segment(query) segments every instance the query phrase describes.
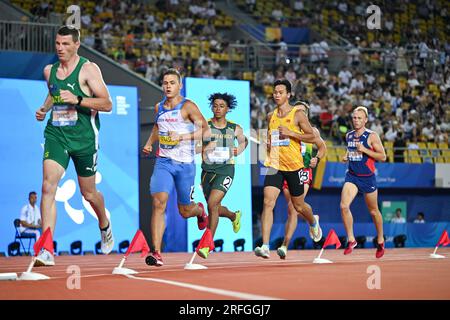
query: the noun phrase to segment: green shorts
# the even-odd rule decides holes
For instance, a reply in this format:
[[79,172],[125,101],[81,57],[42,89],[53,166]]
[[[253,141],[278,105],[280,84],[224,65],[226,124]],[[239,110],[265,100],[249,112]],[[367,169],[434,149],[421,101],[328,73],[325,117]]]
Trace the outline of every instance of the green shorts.
[[71,150],[63,144],[52,139],[45,139],[44,152],[43,160],[51,159],[58,163],[66,170],[68,166],[70,158],[72,158],[76,171],[78,176],[84,177],[88,177],[92,176],[96,174],[97,160],[97,150],[92,150],[84,151]]
[[234,178],[234,174],[228,175],[217,174],[213,172],[202,171],[201,178],[201,183],[204,195],[207,201],[212,190],[218,190],[222,191],[226,194],[230,188]]

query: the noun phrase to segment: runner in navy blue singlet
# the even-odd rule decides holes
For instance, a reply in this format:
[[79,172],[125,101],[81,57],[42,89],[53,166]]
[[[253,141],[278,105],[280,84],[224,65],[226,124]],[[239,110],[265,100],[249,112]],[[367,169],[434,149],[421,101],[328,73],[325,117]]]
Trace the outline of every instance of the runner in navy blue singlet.
[[368,113],[367,108],[359,106],[352,112],[352,119],[354,130],[346,134],[347,152],[342,161],[349,163],[341,196],[341,213],[347,234],[348,238],[348,244],[343,254],[350,254],[357,245],[353,231],[353,217],[350,210],[350,206],[358,192],[364,194],[366,203],[375,225],[377,232],[377,246],[376,257],[381,258],[384,254],[384,248],[383,225],[382,217],[378,207],[378,194],[375,173],[375,161],[386,161],[386,154],[378,134],[366,128],[365,126],[368,120]]

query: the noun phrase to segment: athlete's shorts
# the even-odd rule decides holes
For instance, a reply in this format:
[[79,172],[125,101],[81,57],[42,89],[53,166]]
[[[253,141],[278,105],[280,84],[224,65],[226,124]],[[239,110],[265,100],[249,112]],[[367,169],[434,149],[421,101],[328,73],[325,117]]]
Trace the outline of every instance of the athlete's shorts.
[[345,182],[349,182],[357,186],[359,192],[364,194],[367,193],[371,193],[377,190],[376,178],[375,175],[369,176],[357,176],[348,172],[347,171],[345,179]]
[[[313,178],[313,172],[311,168],[304,168],[302,169],[301,178],[304,182],[304,184],[311,186]],[[282,189],[288,189],[288,185],[286,180],[284,180]]]
[[304,184],[302,176],[302,168],[297,171],[283,171],[270,168],[265,178],[264,187],[270,186],[275,187],[282,190],[283,186],[283,182],[286,181],[290,194],[295,197],[300,196],[304,193]]
[[187,163],[180,162],[164,157],[158,157],[156,160],[153,173],[150,182],[150,193],[153,194],[163,192],[170,194],[175,186],[179,203],[182,205],[189,205],[193,200],[195,173],[195,162]]
[[97,151],[90,148],[87,150],[73,150],[66,146],[62,143],[52,139],[46,138],[45,140],[43,160],[51,159],[58,163],[66,170],[68,166],[70,158],[72,158],[76,171],[78,176],[83,177],[89,177],[95,175],[96,171],[97,163]]
[[230,175],[217,174],[213,172],[202,171],[201,178],[201,183],[204,195],[206,200],[208,200],[212,190],[218,190],[222,191],[226,194],[230,188],[233,182],[234,174]]

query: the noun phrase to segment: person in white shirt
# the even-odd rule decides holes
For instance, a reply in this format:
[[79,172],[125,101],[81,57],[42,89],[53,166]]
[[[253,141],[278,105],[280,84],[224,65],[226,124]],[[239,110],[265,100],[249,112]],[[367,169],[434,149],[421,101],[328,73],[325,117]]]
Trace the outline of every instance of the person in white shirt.
[[414,223],[425,223],[424,217],[424,213],[423,212],[419,212],[417,215],[416,220],[415,218]]
[[338,75],[339,78],[342,84],[349,85],[351,80],[352,80],[352,74],[345,65],[343,69],[343,70],[340,71]]
[[401,209],[399,208],[396,209],[395,217],[391,219],[391,223],[406,223],[406,222],[405,218],[401,216]]
[[42,228],[41,217],[40,209],[36,203],[37,201],[37,195],[35,191],[30,191],[28,199],[29,203],[24,206],[21,210],[20,217],[20,223],[21,225],[19,229],[19,233],[35,234],[37,239],[39,238],[41,233],[40,229]]

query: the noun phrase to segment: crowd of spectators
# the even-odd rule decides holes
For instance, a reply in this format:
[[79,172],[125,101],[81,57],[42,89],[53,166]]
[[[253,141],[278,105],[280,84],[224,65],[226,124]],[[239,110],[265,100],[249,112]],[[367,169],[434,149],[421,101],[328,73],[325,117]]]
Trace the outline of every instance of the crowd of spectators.
[[[346,59],[338,71],[329,70],[329,55],[332,51],[326,40],[302,45],[296,53],[288,52],[288,45],[280,38],[274,66],[252,71],[251,115],[252,129],[267,128],[266,115],[274,106],[268,89],[276,79],[287,78],[293,85],[293,100],[305,100],[311,104],[311,121],[321,130],[323,135],[338,144],[342,143],[346,133],[351,127],[350,112],[355,105],[363,105],[369,108],[369,128],[379,133],[383,140],[393,142],[400,145],[423,141],[447,142],[449,129],[448,106],[450,95],[449,42],[441,42],[436,32],[422,33],[418,19],[412,19],[407,30],[407,42],[396,43],[390,34],[395,25],[393,21],[394,14],[409,9],[402,5],[390,7],[383,17],[383,29],[370,42],[358,26],[364,22],[362,11],[368,3],[353,5],[343,1],[329,1],[324,8],[339,12],[340,20],[330,19],[327,23],[340,34],[352,40],[352,44],[345,51]],[[133,70],[153,82],[160,83],[162,74],[169,66],[179,69],[185,76],[241,79],[242,71],[226,75],[221,64],[211,54],[224,52],[230,44],[226,37],[213,22],[220,13],[213,1],[191,0],[174,0],[158,1],[152,8],[140,1],[105,1],[100,1],[90,10],[84,10],[81,19],[84,43],[109,56],[127,68]],[[310,25],[324,20],[324,12],[318,2],[295,1],[290,4],[295,11],[308,11]],[[432,16],[447,17],[446,7],[442,8],[441,1],[427,1],[424,8],[417,6],[418,18],[424,18]],[[192,55],[190,50],[175,53],[167,43],[197,43],[203,44],[197,55]],[[52,7],[52,2],[35,7],[36,13],[48,14]],[[356,16],[356,22],[352,24],[347,21],[348,16]],[[249,11],[254,5],[254,1],[247,1]]]

